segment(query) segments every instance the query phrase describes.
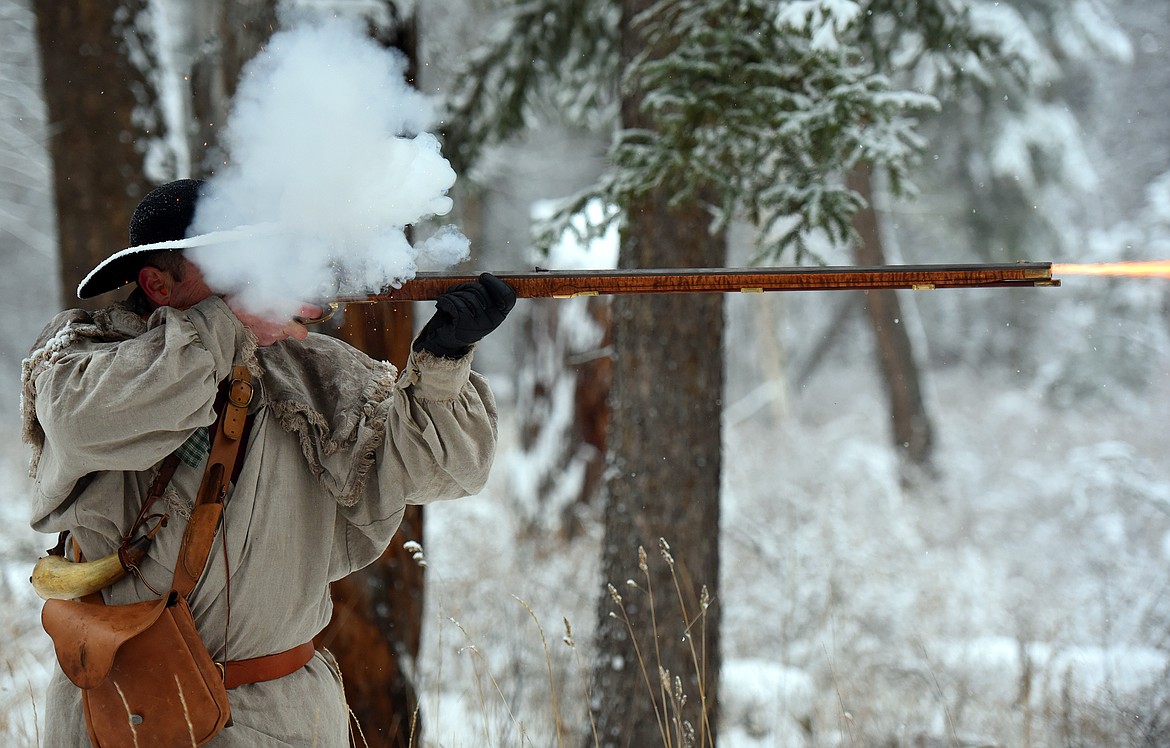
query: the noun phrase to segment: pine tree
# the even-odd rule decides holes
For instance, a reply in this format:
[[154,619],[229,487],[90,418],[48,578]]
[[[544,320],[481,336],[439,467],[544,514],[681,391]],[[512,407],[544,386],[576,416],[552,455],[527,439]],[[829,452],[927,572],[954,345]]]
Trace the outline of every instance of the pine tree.
[[[1021,98],[1031,97],[1039,80],[1028,66],[1037,59],[1019,27],[994,23],[998,6],[1015,6],[1048,19],[1056,6],[1046,1],[1007,3],[954,0],[666,0],[632,2],[527,0],[514,5],[508,21],[456,79],[463,83],[451,98],[447,149],[467,171],[484,145],[514,135],[551,110],[578,122],[606,123],[613,131],[609,168],[598,182],[572,199],[537,234],[537,245],[549,245],[594,200],[617,208],[581,232],[588,239],[616,222],[623,230],[621,266],[653,263],[683,265],[720,258],[729,222],[744,219],[758,227],[757,259],[811,261],[860,239],[856,228],[873,169],[884,175],[895,195],[913,196],[912,178],[924,145],[921,122],[949,100],[1006,85]],[[613,419],[603,567],[608,581],[637,580],[629,594],[614,587],[602,604],[598,684],[604,744],[713,742],[718,612],[698,602],[717,598],[718,479],[718,408],[720,380],[696,376],[697,361],[717,368],[719,337],[677,335],[679,318],[689,319],[693,331],[721,324],[722,310],[694,303],[668,307],[615,301]],[[638,558],[634,545],[653,550],[664,535],[674,535],[671,571],[686,570],[676,605],[650,611],[648,587],[654,585],[655,608],[674,580]],[[694,433],[661,416],[669,409],[707,408],[707,427]],[[688,632],[655,631],[647,637],[644,627],[683,620]],[[701,629],[710,659],[700,663],[690,649]],[[701,713],[673,709],[684,692]],[[706,252],[690,250],[699,243],[684,232],[705,231]],[[695,445],[685,458],[673,450],[681,440]],[[895,327],[896,308],[874,324]],[[659,661],[667,668],[678,682],[660,680]],[[907,350],[905,371],[914,371],[913,352]],[[669,355],[658,355],[665,337]]]

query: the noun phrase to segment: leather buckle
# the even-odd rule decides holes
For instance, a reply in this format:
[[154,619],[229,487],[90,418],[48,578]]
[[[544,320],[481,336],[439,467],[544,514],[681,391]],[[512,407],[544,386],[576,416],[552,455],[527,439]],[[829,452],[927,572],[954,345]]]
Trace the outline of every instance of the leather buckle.
[[233,379],[229,388],[228,395],[228,401],[234,406],[238,408],[246,408],[251,404],[254,393],[254,388],[250,382],[242,379]]
[[224,663],[218,661],[214,661],[214,664],[218,670],[220,674],[222,680],[226,682],[226,668]]

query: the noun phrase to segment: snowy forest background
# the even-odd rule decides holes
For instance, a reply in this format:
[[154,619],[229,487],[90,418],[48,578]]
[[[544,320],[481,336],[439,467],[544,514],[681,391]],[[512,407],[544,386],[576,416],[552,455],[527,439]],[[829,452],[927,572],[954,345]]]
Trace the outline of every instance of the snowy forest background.
[[[1164,435],[1170,408],[1167,282],[1068,277],[1061,289],[950,291],[904,294],[905,321],[918,345],[936,432],[935,476],[907,481],[888,435],[887,409],[869,334],[850,294],[781,294],[728,298],[722,525],[707,541],[723,545],[722,746],[948,745],[1122,746],[1170,744],[1170,474]],[[927,126],[916,199],[877,197],[898,262],[973,262],[1022,259],[1078,262],[1170,258],[1170,5],[1161,0],[1104,3],[1073,0],[1068,13],[1107,6],[1118,24],[1069,21],[1048,89],[1061,106],[1031,108],[979,146],[980,159],[955,147],[970,112],[945,110]],[[599,506],[576,511],[575,533],[563,526],[563,495],[538,486],[559,445],[521,446],[525,384],[540,361],[524,331],[540,306],[526,303],[476,359],[502,401],[502,450],[488,487],[479,497],[428,509],[426,627],[418,669],[427,745],[547,745],[577,741],[588,732],[584,678],[601,590]],[[52,656],[27,579],[32,562],[50,542],[27,529],[25,451],[19,441],[19,363],[44,321],[66,301],[58,300],[46,133],[31,10],[25,0],[0,0],[0,330],[0,389],[5,435],[0,442],[0,641],[0,735],[5,745],[36,745],[38,708]],[[478,267],[507,270],[531,265],[529,226],[533,207],[579,189],[598,172],[607,141],[552,118],[526,137],[494,148],[477,168],[478,217],[463,216]],[[494,2],[467,0],[419,5],[424,90],[438,91],[497,11]],[[985,178],[1040,182],[1029,159],[1050,146],[1046,161],[1061,179],[1000,204],[965,173],[971,162],[984,164]],[[1019,227],[1013,244],[981,245],[975,204],[982,220]],[[750,230],[733,230],[733,261],[748,261]],[[609,246],[584,259],[569,246],[561,262],[601,265]],[[564,319],[582,315],[578,300],[564,303]]]

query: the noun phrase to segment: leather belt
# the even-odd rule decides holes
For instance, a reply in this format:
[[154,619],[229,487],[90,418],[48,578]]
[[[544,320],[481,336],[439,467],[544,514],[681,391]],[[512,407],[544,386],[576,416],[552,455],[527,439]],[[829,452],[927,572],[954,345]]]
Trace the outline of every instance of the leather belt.
[[222,673],[226,688],[232,689],[242,685],[273,680],[292,674],[306,665],[312,658],[316,650],[312,641],[303,644],[282,652],[254,658],[217,663]]

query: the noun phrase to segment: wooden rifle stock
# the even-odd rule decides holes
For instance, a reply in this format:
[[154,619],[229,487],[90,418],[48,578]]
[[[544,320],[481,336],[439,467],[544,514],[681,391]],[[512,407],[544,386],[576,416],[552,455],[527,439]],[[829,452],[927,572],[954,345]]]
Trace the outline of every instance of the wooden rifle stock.
[[[536,270],[528,272],[501,272],[492,274],[514,288],[519,298],[571,298],[585,296],[627,294],[704,293],[791,291],[966,288],[1060,286],[1060,281],[1052,277],[1051,263],[1021,263],[998,264],[740,268],[597,270]],[[453,285],[477,280],[478,275],[454,275],[438,273],[419,273],[399,288],[390,288],[380,293],[360,296],[338,296],[330,304],[433,300]]]

